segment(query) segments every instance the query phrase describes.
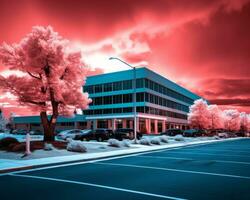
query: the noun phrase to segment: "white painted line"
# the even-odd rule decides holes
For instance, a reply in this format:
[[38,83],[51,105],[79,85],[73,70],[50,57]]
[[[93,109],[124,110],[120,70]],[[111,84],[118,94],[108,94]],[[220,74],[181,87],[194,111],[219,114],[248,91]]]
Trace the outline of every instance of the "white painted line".
[[171,152],[161,152],[163,153],[167,153],[180,154],[184,154],[199,155],[205,155],[218,156],[222,156],[237,157],[250,157],[250,156],[242,155],[233,155],[219,154],[205,153],[199,153],[185,152],[173,152],[169,151]]
[[147,158],[151,158],[166,159],[182,160],[194,161],[199,162],[206,161],[213,162],[224,163],[239,164],[250,165],[250,162],[246,162],[230,161],[214,160],[198,160],[190,158],[178,157],[173,157],[157,156],[148,156],[138,155],[137,157]]
[[157,170],[170,171],[186,173],[198,174],[205,175],[217,176],[226,177],[235,178],[246,179],[250,180],[250,177],[244,176],[232,175],[228,174],[212,173],[199,171],[185,170],[184,170],[169,168],[155,167],[140,165],[121,164],[115,163],[111,163],[97,162],[99,163],[94,163],[92,164],[105,165],[117,166],[128,167],[138,168],[149,169]]
[[[9,172],[1,174],[2,175],[17,174],[29,172],[36,171],[51,169],[56,168],[71,166],[86,164],[98,162],[110,160],[112,160],[124,158],[137,156],[147,154],[155,153],[159,152],[168,151],[176,149],[187,148],[191,146],[182,146],[180,147],[174,147],[169,149],[159,150],[154,150],[149,152],[145,152],[128,155],[120,156],[113,157],[100,159],[88,161],[84,161],[80,162],[72,163],[63,164],[50,166],[37,168],[24,170],[17,171],[13,172]],[[201,146],[206,144],[195,144],[192,146]]]
[[217,141],[210,142],[208,143],[194,144],[190,144],[187,146],[183,146],[167,148],[158,150],[154,150],[140,153],[136,153],[129,155],[124,155],[107,158],[99,159],[88,161],[77,162],[71,163],[54,165],[52,166],[42,167],[31,169],[21,170],[13,172],[9,172],[1,174],[2,175],[15,174],[23,173],[28,172],[44,170],[55,168],[65,167],[69,166],[80,165],[84,164],[93,163],[101,161],[113,160],[123,158],[130,157],[147,154],[155,153],[160,152],[169,151],[177,149],[188,148],[198,146],[211,145],[209,144],[218,143],[216,144],[223,142],[231,142],[227,140],[219,140]]
[[89,186],[93,187],[102,188],[106,189],[119,191],[124,192],[125,192],[142,195],[147,196],[156,197],[165,199],[180,200],[184,200],[186,199],[171,196],[161,195],[152,193],[137,191],[138,190],[133,190],[116,187],[109,186],[97,184],[90,183],[84,182],[74,181],[70,180],[53,178],[37,176],[26,175],[16,174],[10,174],[8,175],[14,176],[26,178],[30,178],[43,180],[60,182],[74,184]]
[[212,151],[218,152],[216,151],[221,152],[228,152],[243,153],[250,153],[250,151],[245,151],[231,150],[216,149],[212,148],[214,149],[189,149],[189,151],[203,151],[201,152],[205,151],[214,152]]

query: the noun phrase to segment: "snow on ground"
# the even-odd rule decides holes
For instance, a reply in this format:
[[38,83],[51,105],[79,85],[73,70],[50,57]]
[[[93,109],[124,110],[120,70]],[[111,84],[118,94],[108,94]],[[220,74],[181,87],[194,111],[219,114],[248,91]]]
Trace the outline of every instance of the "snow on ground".
[[[26,157],[22,158],[23,154],[23,153],[0,151],[0,158],[2,159],[15,160],[23,160],[41,158],[54,157],[63,156],[67,156],[83,154],[96,153],[103,153],[112,151],[116,151],[129,149],[134,148],[143,148],[147,145],[139,144],[133,144],[133,142],[127,140],[127,143],[130,143],[130,145],[121,145],[120,147],[116,147],[112,146],[107,142],[99,142],[92,140],[90,141],[86,141],[82,142],[85,147],[87,148],[87,152],[85,153],[76,152],[72,152],[65,150],[54,149],[50,151],[42,150],[36,150],[32,152],[32,154]],[[176,141],[176,136],[170,137],[172,136],[166,136],[168,143],[160,142],[160,145],[158,144],[152,144],[151,142],[151,146],[164,146],[167,147],[172,145],[173,144],[183,144],[193,142],[195,142],[213,140],[216,138],[212,137],[199,137],[195,138],[191,137],[183,137],[185,141]],[[24,142],[25,140],[25,135],[16,135],[5,133],[4,134],[0,134],[0,139],[4,137],[14,137],[19,140],[17,141]],[[159,135],[151,135],[149,136],[143,136],[145,139],[150,141],[153,140],[151,139],[156,140]],[[43,136],[35,135],[36,136],[31,136],[31,140],[35,141],[39,140],[43,140]]]

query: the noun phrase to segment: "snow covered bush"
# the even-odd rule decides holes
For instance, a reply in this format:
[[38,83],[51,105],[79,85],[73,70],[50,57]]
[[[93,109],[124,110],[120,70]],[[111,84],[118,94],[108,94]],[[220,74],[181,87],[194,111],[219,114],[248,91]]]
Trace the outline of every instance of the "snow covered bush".
[[85,147],[83,142],[80,141],[70,140],[68,144],[67,145],[67,149],[68,151],[77,152],[87,152],[87,148]]
[[139,142],[140,144],[145,145],[151,145],[151,142],[149,138],[142,138]]
[[116,147],[121,147],[121,142],[116,139],[109,139],[108,142],[109,146]]
[[214,136],[213,139],[219,140],[221,138],[218,136]]
[[45,143],[44,146],[44,150],[46,151],[50,151],[54,149],[53,145],[49,143]]
[[130,141],[128,140],[123,140],[122,142],[122,146],[126,147],[130,147]]
[[7,137],[0,139],[0,148],[7,148],[9,145],[14,144],[19,144],[18,140],[16,138],[10,137]]
[[168,137],[165,135],[163,135],[159,137],[161,141],[161,142],[166,143],[168,143]]
[[151,143],[157,145],[161,145],[161,139],[157,136],[158,137],[154,137],[151,139]]
[[185,141],[185,138],[181,135],[176,135],[174,138],[175,141]]

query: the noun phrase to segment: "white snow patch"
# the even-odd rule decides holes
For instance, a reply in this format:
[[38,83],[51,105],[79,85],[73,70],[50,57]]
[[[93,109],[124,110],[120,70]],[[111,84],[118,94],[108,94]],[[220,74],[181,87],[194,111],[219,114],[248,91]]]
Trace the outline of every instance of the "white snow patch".
[[157,137],[153,137],[151,140],[151,143],[157,145],[161,145],[161,140],[159,136],[155,136]]
[[149,138],[147,137],[142,138],[139,142],[140,144],[145,145],[151,145],[151,142]]
[[71,139],[67,145],[67,149],[68,151],[77,152],[87,152],[87,148],[85,147],[83,142],[79,141],[76,141]]
[[121,142],[116,139],[109,139],[108,142],[109,146],[116,147],[121,147]]
[[185,138],[181,135],[176,135],[174,138],[175,141],[185,141]]

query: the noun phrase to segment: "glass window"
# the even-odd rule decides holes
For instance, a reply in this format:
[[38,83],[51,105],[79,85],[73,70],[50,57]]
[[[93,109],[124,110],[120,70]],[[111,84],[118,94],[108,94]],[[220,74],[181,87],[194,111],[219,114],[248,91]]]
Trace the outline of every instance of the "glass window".
[[122,108],[114,108],[113,111],[113,113],[122,113]]
[[126,107],[128,108],[123,108],[123,113],[128,113],[133,111],[133,108],[131,107]]
[[148,88],[149,88],[149,80],[147,79],[145,79],[145,87]]
[[102,114],[103,109],[102,111],[102,109],[98,109],[93,111],[94,115],[101,114]]
[[94,92],[97,93],[101,93],[102,91],[102,86],[104,85],[100,84],[99,85],[95,85],[94,88]]
[[144,79],[142,78],[140,79],[136,79],[136,88],[143,88],[144,86]]
[[114,82],[113,85],[113,91],[122,90],[122,82],[121,81],[119,82]]
[[103,97],[95,97],[95,105],[102,105],[103,103]]
[[144,107],[142,106],[138,107],[136,107],[136,111],[142,113],[144,113]]
[[112,104],[112,96],[104,96],[103,98],[104,100],[104,104]]
[[112,114],[112,109],[104,109],[103,112],[103,114]]
[[154,82],[150,80],[149,81],[149,88],[152,90],[154,90]]
[[136,93],[136,102],[144,102],[144,93]]
[[122,95],[114,95],[113,98],[113,104],[123,103],[122,102]]
[[104,92],[107,92],[112,91],[112,83],[108,83],[104,84]]
[[132,94],[124,94],[123,97],[123,103],[128,103],[132,102]]
[[123,90],[132,89],[132,80],[126,80],[128,81],[123,81]]

